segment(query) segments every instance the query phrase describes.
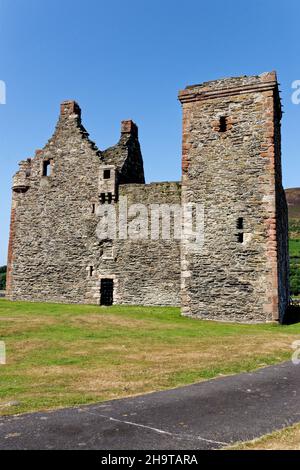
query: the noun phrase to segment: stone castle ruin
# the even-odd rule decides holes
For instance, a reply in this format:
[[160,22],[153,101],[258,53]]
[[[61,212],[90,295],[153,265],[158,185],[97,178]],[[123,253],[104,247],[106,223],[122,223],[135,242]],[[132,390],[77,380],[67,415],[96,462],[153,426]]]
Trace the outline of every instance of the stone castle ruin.
[[[287,209],[281,174],[281,106],[276,74],[272,72],[256,76],[223,79],[187,87],[178,94],[183,110],[182,164],[182,181],[145,184],[142,155],[138,138],[138,127],[131,121],[122,121],[120,141],[114,146],[101,152],[92,141],[81,122],[81,110],[75,101],[62,102],[59,119],[54,134],[43,149],[37,151],[34,157],[22,161],[13,181],[7,283],[7,297],[11,300],[19,300],[109,305],[113,303],[132,305],[181,305],[183,315],[207,319],[249,322],[282,321],[289,302]],[[135,205],[172,207],[193,204],[204,206],[204,242],[199,250],[191,250],[188,241],[183,237],[166,238],[154,236],[139,238],[129,237],[127,231],[123,236],[98,238],[99,211],[108,207],[120,208],[124,200],[128,206]]]

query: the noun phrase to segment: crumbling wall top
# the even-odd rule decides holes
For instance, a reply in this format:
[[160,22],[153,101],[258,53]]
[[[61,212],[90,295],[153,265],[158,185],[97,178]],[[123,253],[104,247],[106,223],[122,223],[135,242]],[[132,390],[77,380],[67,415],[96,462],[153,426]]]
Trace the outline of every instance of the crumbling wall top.
[[67,100],[63,102],[62,102],[60,106],[60,115],[63,117],[68,116],[74,114],[80,117],[81,117],[81,111],[80,107],[76,101],[72,100]]
[[179,92],[179,99],[182,103],[202,100],[227,96],[252,92],[273,90],[278,87],[277,76],[275,71],[268,72],[255,76],[246,76],[226,78],[202,83],[189,86]]

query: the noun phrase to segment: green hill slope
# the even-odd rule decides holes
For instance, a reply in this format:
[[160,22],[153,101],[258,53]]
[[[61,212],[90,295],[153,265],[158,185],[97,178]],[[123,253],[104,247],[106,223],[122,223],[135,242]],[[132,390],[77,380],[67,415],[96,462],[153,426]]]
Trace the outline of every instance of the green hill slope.
[[285,190],[289,209],[289,215],[290,219],[300,219],[300,188],[291,188]]
[[289,232],[290,240],[289,244],[290,252],[290,276],[291,292],[292,296],[300,296],[300,188],[291,188],[285,190],[287,199],[289,211]]

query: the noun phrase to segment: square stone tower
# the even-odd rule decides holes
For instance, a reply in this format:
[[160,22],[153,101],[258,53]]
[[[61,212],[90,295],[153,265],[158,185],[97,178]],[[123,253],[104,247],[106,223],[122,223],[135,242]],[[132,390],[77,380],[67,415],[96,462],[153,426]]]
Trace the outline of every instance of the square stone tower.
[[282,186],[281,161],[281,138],[280,125],[282,113],[276,73],[272,72],[258,76],[223,79],[188,87],[179,93],[183,111],[182,178],[182,202],[203,204],[204,210],[204,243],[200,251],[192,252],[183,243],[181,252],[182,274],[182,315],[209,319],[252,322],[282,321],[289,301],[288,262],[288,217],[285,196]]

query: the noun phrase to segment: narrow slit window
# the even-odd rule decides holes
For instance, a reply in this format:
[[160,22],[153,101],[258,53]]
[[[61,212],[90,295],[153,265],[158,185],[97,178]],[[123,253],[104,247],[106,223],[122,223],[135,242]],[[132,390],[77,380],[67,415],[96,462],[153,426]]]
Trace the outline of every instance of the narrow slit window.
[[51,162],[48,160],[43,162],[43,176],[50,176],[51,174]]
[[219,132],[223,133],[227,131],[227,118],[226,116],[222,116],[221,115],[220,120]]
[[110,179],[111,175],[111,171],[109,169],[105,169],[107,170],[104,170],[103,174],[103,178],[106,179]]
[[95,214],[95,205],[93,202],[92,207],[92,212],[91,210],[92,214]]
[[112,200],[112,193],[108,193],[107,198],[108,205],[109,204],[111,204]]
[[244,219],[241,217],[240,216],[237,220],[237,225],[236,223],[237,229],[242,230],[244,229]]
[[94,268],[95,267],[91,266],[89,268],[89,276],[92,277],[93,276]]
[[237,239],[238,243],[243,243],[244,241],[244,234],[242,233],[238,233],[237,235]]
[[105,193],[101,193],[100,196],[100,200],[101,204],[104,204],[105,202]]

